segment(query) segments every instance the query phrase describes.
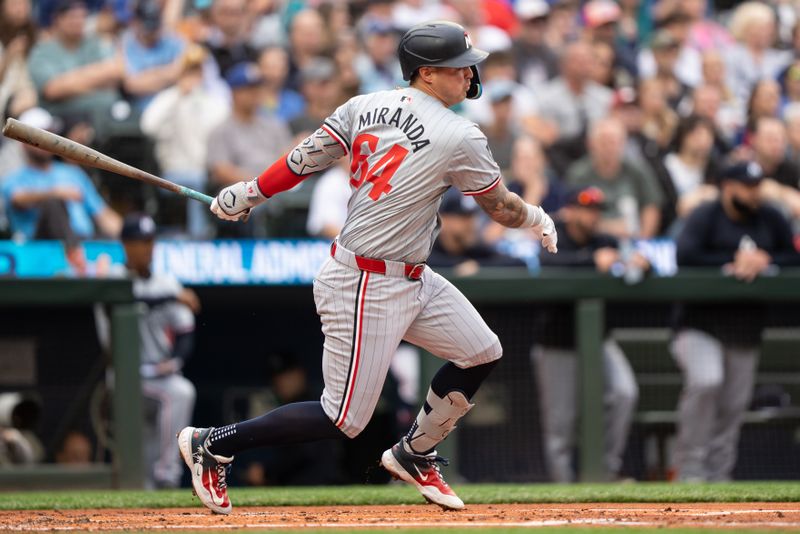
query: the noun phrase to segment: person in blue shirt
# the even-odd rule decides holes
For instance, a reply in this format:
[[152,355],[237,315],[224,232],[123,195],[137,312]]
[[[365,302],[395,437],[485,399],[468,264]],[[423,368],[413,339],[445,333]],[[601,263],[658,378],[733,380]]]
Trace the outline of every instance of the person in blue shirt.
[[182,72],[182,56],[186,44],[180,37],[165,32],[162,28],[162,14],[160,5],[155,0],[142,0],[136,6],[130,30],[122,36],[122,49],[125,61],[125,71],[123,86],[126,92],[133,97],[132,102],[137,111],[142,111],[158,92],[176,83]]
[[[26,239],[58,239],[71,243],[98,235],[117,237],[121,227],[121,217],[107,206],[84,171],[78,166],[53,160],[53,154],[28,145],[23,145],[26,163],[23,167],[3,178],[0,187],[0,195],[5,203],[11,230],[14,235]],[[19,120],[26,124],[52,131],[57,129],[54,118],[46,111],[40,108],[34,108],[22,114]]]

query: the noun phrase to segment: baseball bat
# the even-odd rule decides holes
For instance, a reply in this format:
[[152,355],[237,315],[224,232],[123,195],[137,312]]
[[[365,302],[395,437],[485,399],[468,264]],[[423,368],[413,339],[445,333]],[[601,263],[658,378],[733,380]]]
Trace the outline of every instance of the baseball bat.
[[48,131],[22,123],[12,118],[8,118],[2,131],[3,135],[10,138],[89,166],[105,170],[159,187],[186,197],[211,205],[213,198],[197,191],[174,183],[119,161],[91,148]]

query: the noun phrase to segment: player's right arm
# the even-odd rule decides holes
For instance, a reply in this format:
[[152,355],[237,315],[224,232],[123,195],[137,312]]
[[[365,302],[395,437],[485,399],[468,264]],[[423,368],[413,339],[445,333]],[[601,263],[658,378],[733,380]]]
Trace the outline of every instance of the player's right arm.
[[497,185],[483,193],[473,196],[478,205],[495,221],[507,227],[513,228],[526,227],[532,227],[542,240],[542,245],[552,253],[557,252],[557,235],[553,221],[541,207],[528,204],[518,195],[508,190],[500,180]]

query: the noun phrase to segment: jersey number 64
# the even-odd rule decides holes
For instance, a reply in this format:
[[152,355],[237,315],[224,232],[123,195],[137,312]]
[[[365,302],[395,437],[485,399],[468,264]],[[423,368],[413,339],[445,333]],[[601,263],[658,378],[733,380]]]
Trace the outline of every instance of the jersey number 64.
[[[373,184],[368,197],[377,202],[381,194],[388,194],[392,188],[390,181],[407,154],[409,150],[397,144],[393,145],[383,157],[370,167],[367,158],[376,152],[379,138],[371,134],[363,133],[357,136],[352,145],[351,175],[350,184],[358,189],[366,180]],[[361,152],[365,144],[369,150],[369,153]]]

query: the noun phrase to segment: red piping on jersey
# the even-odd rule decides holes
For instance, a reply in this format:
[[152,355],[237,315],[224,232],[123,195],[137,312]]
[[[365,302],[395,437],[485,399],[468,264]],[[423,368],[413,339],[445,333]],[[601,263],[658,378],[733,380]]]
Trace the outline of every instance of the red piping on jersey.
[[310,176],[311,175],[299,175],[293,172],[289,167],[287,161],[288,151],[284,156],[276,161],[258,177],[257,182],[259,189],[264,196],[269,197],[292,188]]
[[349,151],[347,146],[338,134],[331,128],[326,127],[324,124],[320,127],[341,145],[345,152],[345,156],[349,154]]
[[354,338],[355,347],[353,353],[352,372],[345,392],[344,407],[340,416],[335,425],[339,429],[345,422],[355,387],[361,353],[361,345],[363,326],[363,314],[365,297],[370,273],[367,271],[363,271],[364,275],[363,282],[360,287],[360,291],[358,307],[355,319],[356,321],[356,330]]
[[467,191],[461,192],[467,196],[475,196],[484,194],[490,191],[498,185],[501,181],[501,176],[498,176],[497,179],[487,186],[485,188],[474,191]]

